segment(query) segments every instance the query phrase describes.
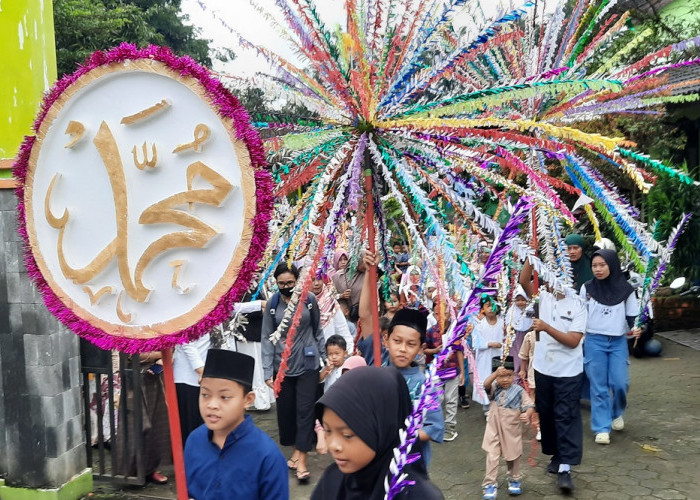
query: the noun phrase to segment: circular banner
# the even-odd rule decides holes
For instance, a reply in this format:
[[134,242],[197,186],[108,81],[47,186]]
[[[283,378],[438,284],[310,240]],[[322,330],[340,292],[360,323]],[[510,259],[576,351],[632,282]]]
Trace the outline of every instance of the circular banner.
[[160,349],[194,339],[224,321],[247,288],[267,240],[271,206],[271,179],[265,170],[262,144],[241,104],[205,69],[188,57],[177,57],[161,46],[138,49],[126,43],[106,53],[97,52],[75,73],[60,80],[46,98],[35,125],[36,136],[26,138],[14,167],[18,182],[20,232],[27,242],[26,265],[52,313],[72,330],[101,347],[133,352]]

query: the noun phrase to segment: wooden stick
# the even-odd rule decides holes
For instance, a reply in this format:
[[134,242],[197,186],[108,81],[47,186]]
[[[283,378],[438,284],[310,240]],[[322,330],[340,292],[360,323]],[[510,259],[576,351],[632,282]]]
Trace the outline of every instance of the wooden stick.
[[184,463],[183,447],[178,407],[173,368],[173,356],[172,349],[162,349],[163,372],[165,385],[165,392],[170,430],[171,445],[174,465],[177,496],[177,500],[188,500],[188,494]]

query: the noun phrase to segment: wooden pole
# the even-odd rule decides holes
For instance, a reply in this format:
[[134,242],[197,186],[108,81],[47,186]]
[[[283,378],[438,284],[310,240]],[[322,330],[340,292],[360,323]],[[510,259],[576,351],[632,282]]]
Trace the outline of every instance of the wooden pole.
[[[536,207],[532,207],[532,246],[535,251],[536,256],[537,254],[538,247],[537,228],[537,218]],[[539,289],[539,280],[537,271],[533,270],[533,294],[536,294]]]
[[172,349],[165,349],[161,351],[164,371],[163,371],[165,387],[165,392],[170,430],[171,444],[175,474],[175,478],[177,495],[177,500],[188,500],[188,494],[184,464],[183,447],[177,399],[173,369],[173,356]]
[[[381,332],[379,328],[379,303],[377,287],[378,279],[377,266],[371,266],[368,270],[368,276],[364,279],[370,279],[370,295],[372,307],[373,352],[375,366],[381,366]],[[376,251],[375,238],[375,230],[373,216],[374,207],[372,189],[372,172],[369,167],[364,171],[365,179],[365,186],[367,205],[365,213],[365,224],[367,225],[369,245],[369,250],[373,255]],[[369,160],[366,156],[364,165],[369,166]]]

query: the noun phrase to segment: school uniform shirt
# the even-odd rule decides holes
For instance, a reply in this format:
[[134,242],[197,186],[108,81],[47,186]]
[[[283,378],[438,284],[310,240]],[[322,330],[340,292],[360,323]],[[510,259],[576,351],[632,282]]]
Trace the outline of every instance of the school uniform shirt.
[[[436,409],[427,411],[424,418],[422,430],[429,436],[431,441],[442,443],[444,438],[444,433],[445,429],[442,409],[439,405]],[[411,399],[414,403],[420,398],[422,387],[425,382],[425,375],[417,365],[399,369],[398,370],[406,381]],[[431,456],[431,449],[430,442],[422,442],[423,448],[422,453],[426,469],[428,468]]]
[[[573,377],[583,372],[583,341],[574,348],[569,347],[559,342],[544,331],[540,331],[540,340],[535,342],[535,348],[532,363],[533,367],[536,371],[545,375],[556,377]],[[569,296],[559,299],[547,291],[542,291],[540,295],[539,318],[558,330],[567,333],[571,331],[586,333],[586,310],[582,301],[577,296]]]
[[289,499],[288,471],[285,459],[278,447],[267,434],[255,426],[251,417],[247,414],[242,423],[228,435],[222,450],[211,440],[213,434],[204,424],[194,430],[187,440],[184,453],[187,483],[189,496],[197,500],[219,499],[217,500]]
[[598,302],[586,293],[586,286],[582,285],[580,294],[586,304],[588,317],[595,320],[588,323],[586,333],[599,334],[611,336],[621,336],[626,334],[629,329],[626,316],[636,316],[639,311],[639,306],[637,298],[635,294],[631,293],[624,302],[613,305],[605,305]]

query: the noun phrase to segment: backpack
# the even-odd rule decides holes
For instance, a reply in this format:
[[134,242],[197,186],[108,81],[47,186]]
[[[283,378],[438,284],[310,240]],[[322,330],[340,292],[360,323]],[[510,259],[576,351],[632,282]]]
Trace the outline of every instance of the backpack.
[[[307,295],[306,300],[306,305],[310,311],[312,328],[316,329],[316,324],[320,329],[320,312],[316,300],[311,295]],[[272,317],[274,327],[275,331],[279,326],[276,317],[276,309],[279,303],[280,297],[279,292],[275,292],[270,299],[270,307],[269,312]]]

